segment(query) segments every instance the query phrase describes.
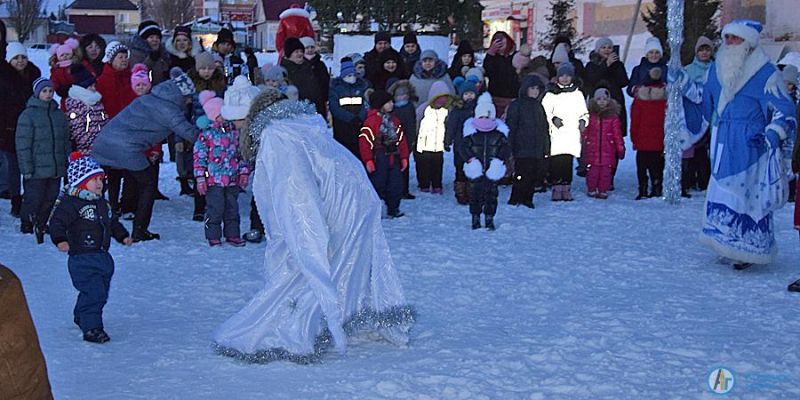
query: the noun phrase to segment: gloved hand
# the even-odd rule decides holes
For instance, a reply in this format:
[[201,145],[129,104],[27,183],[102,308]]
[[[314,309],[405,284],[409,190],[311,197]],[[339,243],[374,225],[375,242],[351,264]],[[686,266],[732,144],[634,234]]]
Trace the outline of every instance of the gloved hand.
[[408,167],[408,159],[402,159],[401,162],[401,171],[406,171]]
[[560,118],[556,116],[555,115],[552,119],[552,122],[555,127],[556,125],[556,128],[560,128],[563,127],[563,120]]
[[153,61],[158,61],[160,57],[160,52],[158,51],[151,51],[149,54],[149,58]]
[[207,192],[208,188],[206,180],[204,177],[197,177],[196,180],[196,189],[199,194],[203,196],[205,196]]
[[688,75],[683,68],[668,68],[667,77],[667,82],[671,84],[676,83],[681,86],[688,80]]
[[586,123],[585,120],[581,119],[580,121],[579,119],[579,129],[582,133],[584,131],[586,127]]
[[374,173],[376,169],[374,161],[370,160],[365,163],[365,164],[367,171],[369,174]]
[[237,185],[241,190],[245,190],[247,188],[248,182],[248,175],[244,174],[242,174],[238,176]]
[[444,147],[444,151],[446,152],[450,152],[451,150],[451,146],[449,144],[445,144]]

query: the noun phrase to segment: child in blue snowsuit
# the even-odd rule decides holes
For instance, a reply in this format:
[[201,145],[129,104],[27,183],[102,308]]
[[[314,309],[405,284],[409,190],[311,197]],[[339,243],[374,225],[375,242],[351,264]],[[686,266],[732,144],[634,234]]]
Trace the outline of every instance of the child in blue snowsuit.
[[111,340],[104,330],[102,318],[103,308],[107,301],[112,276],[114,272],[114,260],[108,252],[112,235],[118,242],[128,245],[133,244],[128,232],[113,214],[107,200],[102,196],[104,171],[92,157],[74,151],[67,172],[69,183],[56,202],[49,224],[49,231],[52,241],[60,251],[69,253],[68,268],[74,287],[80,292],[74,310],[74,321],[83,331],[83,340],[96,343],[104,343]]

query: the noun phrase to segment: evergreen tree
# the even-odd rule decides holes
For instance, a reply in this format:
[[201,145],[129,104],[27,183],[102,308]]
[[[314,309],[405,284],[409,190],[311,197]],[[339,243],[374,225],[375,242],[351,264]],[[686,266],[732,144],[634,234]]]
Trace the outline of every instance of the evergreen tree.
[[547,50],[553,50],[555,40],[559,37],[564,37],[569,38],[572,45],[572,52],[577,53],[583,52],[587,39],[584,35],[579,37],[576,29],[575,0],[551,0],[550,4],[551,10],[551,14],[545,17],[550,27],[548,31],[539,33],[541,37],[539,44],[540,49]]
[[[697,40],[701,35],[713,40],[718,36],[719,29],[715,15],[720,7],[720,0],[684,0],[684,21],[683,42],[681,48],[681,63],[685,65],[693,61],[694,55],[694,47]],[[667,24],[667,0],[655,0],[649,9],[642,12],[642,17],[645,22],[650,33],[661,41],[665,51],[665,56],[669,56]]]

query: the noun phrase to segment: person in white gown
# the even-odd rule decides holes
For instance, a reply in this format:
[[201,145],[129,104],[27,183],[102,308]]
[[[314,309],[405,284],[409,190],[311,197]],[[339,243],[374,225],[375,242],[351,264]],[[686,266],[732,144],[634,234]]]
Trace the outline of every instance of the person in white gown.
[[361,163],[346,149],[334,140],[326,123],[310,103],[282,99],[279,91],[268,89],[254,100],[248,117],[250,134],[256,160],[253,190],[260,215],[266,226],[267,247],[265,253],[266,284],[245,307],[218,327],[212,336],[217,353],[250,362],[285,360],[303,363],[317,362],[331,343],[339,353],[345,354],[348,336],[357,332],[374,331],[393,344],[407,345],[409,330],[414,321],[414,310],[406,303],[398,274],[395,270],[381,223],[381,201],[373,189]]

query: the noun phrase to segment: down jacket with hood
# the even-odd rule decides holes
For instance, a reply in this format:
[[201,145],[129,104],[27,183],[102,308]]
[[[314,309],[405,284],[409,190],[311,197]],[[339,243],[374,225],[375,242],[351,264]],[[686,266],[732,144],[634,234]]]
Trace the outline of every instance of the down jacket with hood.
[[550,152],[550,144],[549,125],[547,116],[539,98],[528,97],[527,92],[530,87],[540,87],[540,96],[544,92],[545,84],[537,75],[528,75],[523,80],[519,90],[519,96],[508,106],[506,122],[509,128],[509,142],[513,156],[517,158],[523,158],[544,159]]
[[19,117],[16,133],[16,148],[20,171],[23,176],[27,175],[34,179],[53,178],[66,176],[68,159],[71,149],[67,120],[55,101],[46,102],[34,97],[30,97],[26,108]]
[[[549,123],[550,141],[550,156],[568,154],[578,158],[581,154],[581,137],[580,126],[582,121],[584,125],[588,123],[588,112],[584,96],[575,83],[565,87],[558,84],[553,84],[542,100],[542,105],[544,109]],[[557,127],[553,121],[555,117],[561,120],[563,126]]]
[[103,96],[98,92],[93,92],[78,85],[73,85],[69,91],[69,97],[66,101],[66,114],[69,121],[70,138],[75,147],[75,150],[85,154],[89,154],[93,143],[96,137],[109,120],[101,100]]
[[589,103],[590,120],[587,127],[582,134],[583,148],[584,153],[582,160],[587,166],[615,166],[616,160],[624,158],[625,152],[625,147],[621,131],[621,123],[619,117],[620,107],[614,99],[609,99],[609,103],[605,108],[601,108],[593,98]]
[[[452,101],[452,97],[446,84],[441,81],[436,81],[430,88],[428,95],[428,99],[417,107],[418,133],[416,151],[421,152],[444,152],[446,122]],[[444,106],[438,109],[430,106],[437,99],[443,96],[447,96],[448,100]]]
[[631,128],[630,126],[631,140],[635,150],[642,151],[664,151],[664,126],[667,103],[666,96],[666,85],[662,83],[656,83],[652,82],[641,87],[637,90],[636,95],[631,107]]
[[150,164],[145,155],[146,151],[155,144],[165,140],[170,133],[174,133],[186,140],[194,143],[199,132],[185,117],[186,100],[173,80],[167,80],[153,88],[151,93],[137,98],[106,125],[97,137],[92,148],[92,154],[101,165],[136,171],[145,170]]

